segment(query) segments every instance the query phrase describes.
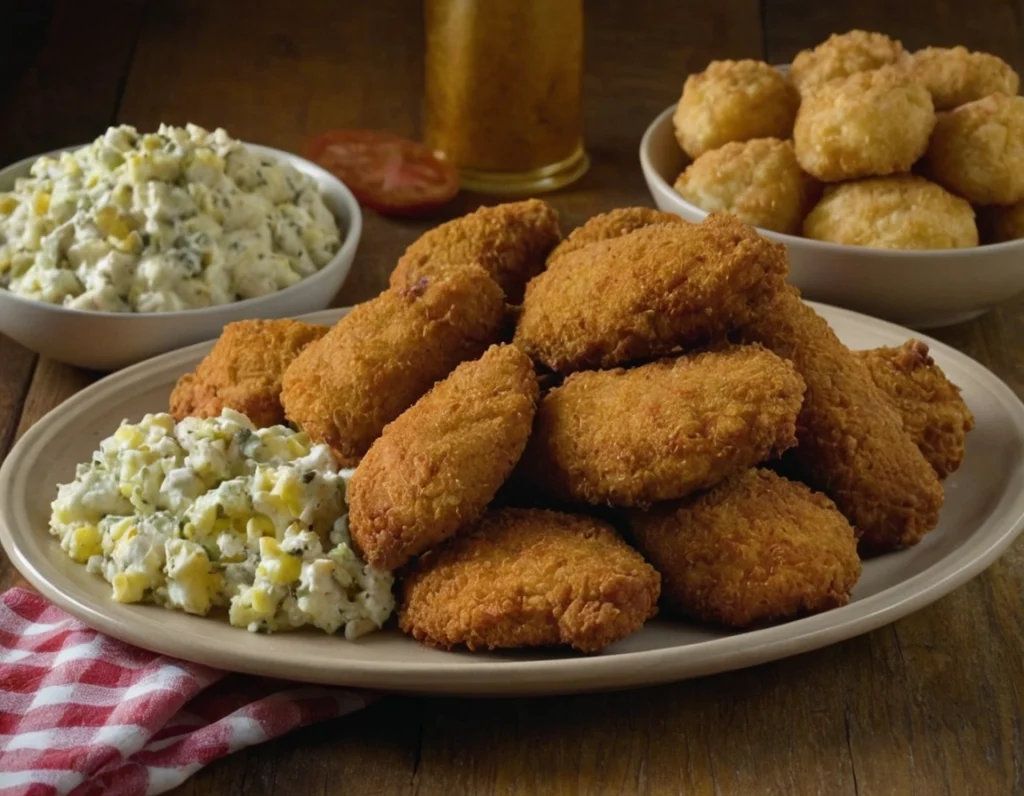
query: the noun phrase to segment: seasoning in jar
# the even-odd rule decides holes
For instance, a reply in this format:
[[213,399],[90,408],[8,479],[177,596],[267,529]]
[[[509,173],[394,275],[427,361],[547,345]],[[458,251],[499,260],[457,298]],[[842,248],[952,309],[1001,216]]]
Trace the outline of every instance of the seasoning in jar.
[[589,165],[581,140],[581,95],[583,40],[583,0],[426,0],[426,103],[424,129],[426,144],[459,168],[464,188],[495,193],[530,193],[558,188],[579,178]]

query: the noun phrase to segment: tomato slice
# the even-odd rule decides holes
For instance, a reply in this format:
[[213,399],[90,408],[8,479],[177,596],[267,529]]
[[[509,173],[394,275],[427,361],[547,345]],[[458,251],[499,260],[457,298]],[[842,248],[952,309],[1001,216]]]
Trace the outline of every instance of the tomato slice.
[[354,129],[328,131],[312,139],[307,146],[308,157],[341,179],[361,203],[383,214],[402,215],[418,215],[425,214],[452,199],[459,190],[458,173],[452,165],[440,159],[425,145],[387,132]]

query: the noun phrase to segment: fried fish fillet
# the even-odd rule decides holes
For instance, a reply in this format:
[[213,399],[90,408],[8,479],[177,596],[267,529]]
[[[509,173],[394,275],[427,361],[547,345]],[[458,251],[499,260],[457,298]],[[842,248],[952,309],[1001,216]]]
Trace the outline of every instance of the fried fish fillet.
[[308,324],[288,319],[276,320],[244,320],[226,325],[211,351],[199,364],[194,372],[181,376],[170,397],[169,409],[176,422],[188,416],[204,418],[219,416],[223,408],[231,408],[245,415],[258,427],[267,427],[283,423],[285,419],[280,399],[282,377],[285,370],[304,348],[327,333],[328,327]]
[[531,429],[539,391],[531,360],[514,345],[493,346],[478,360],[463,363],[385,428],[358,465],[347,490],[351,535],[368,562],[378,568],[392,570],[478,520],[521,456]]
[[720,336],[751,319],[753,306],[779,289],[789,268],[784,246],[764,238],[731,216],[713,214],[700,224],[657,224],[562,255],[529,283],[514,341],[536,360],[554,370],[565,373],[595,367],[607,367],[670,353],[677,347]]
[[479,267],[471,266],[449,274],[422,278],[414,287],[388,290],[354,309],[323,337],[306,348],[285,371],[281,399],[288,419],[304,430],[316,442],[328,444],[344,466],[355,466],[384,428],[461,362],[479,357],[497,338],[503,320],[504,305],[500,287]]
[[502,289],[510,303],[519,303],[528,280],[543,269],[545,257],[561,239],[557,211],[542,200],[532,199],[484,208],[431,229],[410,245],[399,261],[389,280],[392,288],[413,285],[421,276],[437,274],[468,263],[475,263],[483,267]]
[[798,445],[788,456],[803,481],[828,495],[856,528],[865,551],[879,552],[913,545],[936,526],[944,497],[938,476],[904,429],[899,415],[883,391],[875,385],[865,365],[840,341],[826,321],[801,300],[795,287],[781,291],[744,330],[744,336],[791,360],[806,382],[807,391],[797,424]]
[[595,243],[619,237],[645,227],[663,223],[676,224],[684,224],[689,223],[672,214],[645,207],[628,207],[613,210],[593,217],[570,233],[547,257],[548,266],[559,257]]
[[401,629],[423,643],[445,648],[463,644],[471,650],[565,645],[584,652],[595,652],[639,630],[647,619],[656,613],[661,580],[653,568],[618,536],[612,527],[593,518],[534,509],[504,509],[488,512],[479,525],[419,559],[403,582],[398,619]]
[[796,443],[795,430],[805,387],[792,364],[759,346],[742,346],[657,362],[629,370],[588,371],[574,374],[544,396],[517,478],[559,498],[618,506],[639,506],[680,497],[712,486],[733,473],[778,455]]
[[710,490],[680,501],[660,505],[648,512],[629,512],[630,538],[662,576],[663,602],[671,609],[695,619],[738,628],[820,612],[847,604],[862,570],[854,530],[830,499],[800,483],[789,481],[768,470],[748,469]]
[[919,448],[940,478],[944,479],[959,467],[965,455],[966,435],[974,428],[974,418],[960,394],[960,389],[949,380],[929,354],[929,347],[924,343],[912,338],[899,347],[883,347],[855,353],[866,364],[875,384],[885,392],[901,415],[904,429]]

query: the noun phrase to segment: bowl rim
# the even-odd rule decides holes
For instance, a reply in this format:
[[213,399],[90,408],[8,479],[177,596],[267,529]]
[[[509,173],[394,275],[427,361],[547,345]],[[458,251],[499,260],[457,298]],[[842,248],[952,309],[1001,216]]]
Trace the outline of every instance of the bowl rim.
[[[823,254],[828,254],[856,252],[872,258],[926,259],[939,257],[964,259],[1024,249],[1024,238],[996,243],[982,244],[971,247],[944,249],[887,249],[830,242],[754,227],[758,233],[790,246],[803,246]],[[650,159],[651,141],[656,133],[671,122],[677,103],[673,104],[657,115],[646,129],[641,139],[639,150],[640,165],[646,177],[677,204],[699,216],[706,217],[709,213],[678,194],[653,165]]]
[[[119,312],[79,309],[23,296],[0,287],[0,301],[10,300],[28,308],[61,313],[74,317],[116,319],[125,323],[142,323],[156,319],[195,319],[212,317],[244,307],[243,313],[268,305],[285,295],[295,293],[301,288],[308,288],[327,280],[347,261],[353,259],[361,237],[363,222],[361,208],[348,186],[329,171],[299,155],[264,145],[241,141],[244,146],[286,162],[298,160],[306,173],[330,184],[331,189],[339,193],[343,204],[350,210],[342,245],[329,262],[314,273],[289,286],[267,294],[229,303],[189,309],[160,312]],[[0,168],[1,173],[31,164],[40,158],[76,150],[89,146],[91,142],[62,147],[21,159]],[[342,219],[332,212],[340,227]]]

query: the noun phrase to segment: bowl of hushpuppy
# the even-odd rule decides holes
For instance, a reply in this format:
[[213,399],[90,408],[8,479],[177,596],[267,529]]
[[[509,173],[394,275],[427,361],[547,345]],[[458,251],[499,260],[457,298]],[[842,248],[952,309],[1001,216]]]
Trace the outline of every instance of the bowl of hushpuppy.
[[799,53],[790,65],[774,66],[756,60],[716,61],[686,79],[679,102],[662,112],[647,129],[640,146],[641,166],[657,208],[696,223],[715,210],[731,213],[789,247],[790,279],[808,298],[843,306],[917,328],[944,326],[975,317],[1024,290],[1024,97],[1018,96],[1019,77],[1012,67],[996,56],[959,47],[928,47],[911,53],[888,35],[854,30]]

